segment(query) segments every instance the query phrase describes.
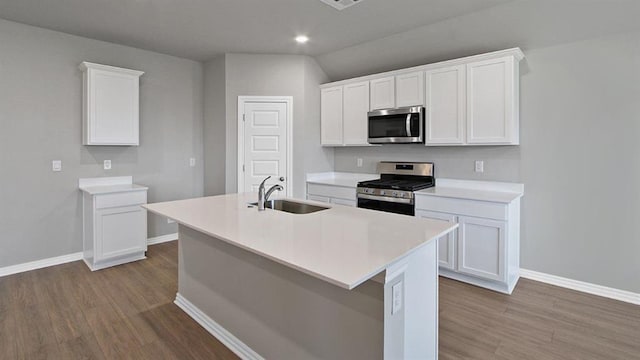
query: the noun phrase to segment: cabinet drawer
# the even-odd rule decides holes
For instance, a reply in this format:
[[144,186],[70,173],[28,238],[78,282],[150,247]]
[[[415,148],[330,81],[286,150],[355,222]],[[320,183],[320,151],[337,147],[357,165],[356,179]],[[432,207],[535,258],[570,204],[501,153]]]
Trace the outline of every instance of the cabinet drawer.
[[336,186],[332,186],[316,184],[307,184],[307,191],[309,195],[313,195],[344,199],[349,200],[356,200],[356,189]]
[[147,200],[147,195],[146,191],[136,191],[132,192],[118,193],[97,195],[95,198],[95,205],[96,209],[110,208],[115,207],[128,206],[135,205],[146,204]]
[[307,198],[308,200],[320,202],[326,203],[330,203],[330,199],[329,197],[310,195],[308,193]]
[[331,199],[331,203],[341,205],[353,207],[356,207],[357,205],[357,201],[355,200],[349,200],[333,198]]
[[416,210],[425,210],[443,212],[453,214],[500,220],[507,220],[508,216],[508,207],[506,204],[472,200],[451,198],[432,196],[419,196],[415,198]]

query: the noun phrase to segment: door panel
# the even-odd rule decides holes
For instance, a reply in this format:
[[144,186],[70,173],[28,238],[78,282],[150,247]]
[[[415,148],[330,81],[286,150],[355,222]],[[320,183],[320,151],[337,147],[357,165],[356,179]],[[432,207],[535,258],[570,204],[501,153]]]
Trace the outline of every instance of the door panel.
[[425,144],[463,144],[465,141],[465,120],[466,116],[465,109],[465,91],[466,87],[465,80],[465,66],[458,66],[435,70],[427,72],[426,79],[426,135]]
[[391,108],[395,107],[395,79],[393,76],[384,78],[376,79],[370,81],[370,109],[373,110]]
[[344,145],[368,145],[368,118],[367,114],[369,110],[369,82],[363,82],[361,83],[344,85]]
[[146,250],[146,211],[139,206],[125,207],[96,210],[96,224],[98,241],[95,256],[95,260],[101,260]]
[[321,89],[321,145],[343,145],[343,89],[342,85],[337,87]]
[[287,135],[288,118],[287,103],[279,101],[270,102],[258,101],[246,101],[244,105],[244,120],[242,126],[244,126],[244,151],[243,192],[254,192],[258,190],[259,185],[267,176],[271,176],[266,185],[270,186],[278,183],[287,189]]
[[396,77],[396,106],[399,107],[424,105],[424,72],[420,71],[421,72],[416,72],[398,75]]
[[491,280],[505,281],[506,269],[505,270],[506,247],[505,238],[506,226],[506,222],[478,218],[464,217],[460,217],[459,220],[460,227],[459,232],[458,257],[458,270],[459,272]]
[[[458,230],[455,230],[438,239],[438,250],[439,266],[446,269],[455,270],[456,268],[456,248],[457,234]],[[449,214],[420,210],[416,210],[416,216],[424,218],[447,221],[453,223],[457,223],[457,216]]]

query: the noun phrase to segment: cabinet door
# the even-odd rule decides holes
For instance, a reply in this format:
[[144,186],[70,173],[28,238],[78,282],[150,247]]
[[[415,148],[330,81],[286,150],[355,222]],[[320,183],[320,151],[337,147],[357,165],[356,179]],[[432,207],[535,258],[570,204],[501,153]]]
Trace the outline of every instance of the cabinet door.
[[467,142],[471,144],[504,144],[517,143],[517,138],[514,133],[517,128],[514,123],[518,121],[515,88],[516,77],[514,72],[515,66],[513,57],[506,57],[497,59],[476,62],[467,64]]
[[465,94],[466,90],[465,75],[465,65],[457,66],[428,71],[426,75],[425,145],[436,144],[464,144],[465,140],[465,120],[466,116],[465,109]]
[[369,82],[361,82],[359,83],[344,85],[343,103],[344,109],[344,145],[368,145],[368,118],[367,113],[369,110]]
[[421,72],[414,72],[405,74],[397,75],[395,79],[396,85],[396,106],[398,107],[415,106],[424,105],[424,72],[420,71]]
[[139,145],[139,80],[138,76],[100,70],[91,69],[85,76],[90,77],[86,81],[85,89],[86,125],[86,134],[85,145]]
[[393,77],[389,77],[372,80],[370,82],[370,110],[391,108],[395,107],[395,77],[391,76]]
[[457,249],[458,255],[458,272],[490,280],[502,281],[506,281],[506,245],[505,240],[506,222],[477,218],[460,216],[459,219],[459,240]]
[[[438,258],[440,267],[452,270],[456,270],[456,250],[457,230],[455,230],[438,239]],[[416,210],[416,216],[424,218],[447,221],[453,223],[457,223],[457,216],[449,214],[443,213],[420,210]]]
[[338,87],[326,88],[321,90],[321,145],[343,145],[343,90],[342,85]]
[[139,206],[128,206],[126,207],[113,208],[98,210],[96,212],[96,247],[95,258],[97,261],[147,250],[146,238],[147,222],[146,211]]

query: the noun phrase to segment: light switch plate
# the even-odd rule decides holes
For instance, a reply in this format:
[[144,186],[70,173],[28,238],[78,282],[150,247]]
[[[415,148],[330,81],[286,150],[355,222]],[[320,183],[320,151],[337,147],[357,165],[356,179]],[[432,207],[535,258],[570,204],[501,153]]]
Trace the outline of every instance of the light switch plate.
[[475,172],[482,173],[484,172],[484,161],[475,161]]
[[52,171],[57,172],[63,171],[62,170],[62,161],[60,160],[53,160],[52,163]]
[[196,159],[194,158],[190,158],[189,163],[190,167],[195,167],[196,165]]
[[111,160],[104,160],[103,166],[104,168],[104,170],[109,170],[113,167],[112,166]]
[[403,282],[401,281],[392,286],[392,312],[391,310],[392,315],[396,314],[397,313],[402,309],[403,297]]
[[363,159],[361,158],[357,158],[357,167],[362,167],[363,165]]

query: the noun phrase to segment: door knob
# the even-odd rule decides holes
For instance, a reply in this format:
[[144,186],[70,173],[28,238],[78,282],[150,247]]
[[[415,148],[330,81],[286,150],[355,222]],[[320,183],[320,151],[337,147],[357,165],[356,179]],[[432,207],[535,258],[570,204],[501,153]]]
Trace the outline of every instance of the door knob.
[[285,181],[285,178],[284,177],[280,177],[279,180],[280,181]]

